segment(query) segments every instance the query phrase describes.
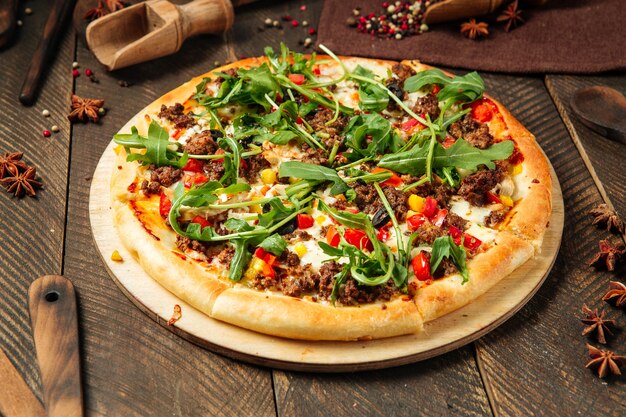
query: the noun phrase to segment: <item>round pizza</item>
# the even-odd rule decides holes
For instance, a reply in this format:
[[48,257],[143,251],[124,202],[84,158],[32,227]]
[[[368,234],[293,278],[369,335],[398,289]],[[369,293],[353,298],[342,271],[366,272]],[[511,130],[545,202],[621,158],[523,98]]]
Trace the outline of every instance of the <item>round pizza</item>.
[[326,55],[301,55],[281,46],[279,53],[267,47],[264,57],[244,59],[195,78],[147,106],[114,137],[116,160],[110,184],[114,222],[123,244],[151,277],[179,298],[210,317],[257,332],[289,338],[315,340],[365,340],[420,332],[425,323],[470,303],[539,252],[551,213],[551,180],[549,164],[534,138],[501,104],[484,93],[484,82],[476,72],[456,77],[415,61],[396,62],[354,57],[338,57],[322,46]]

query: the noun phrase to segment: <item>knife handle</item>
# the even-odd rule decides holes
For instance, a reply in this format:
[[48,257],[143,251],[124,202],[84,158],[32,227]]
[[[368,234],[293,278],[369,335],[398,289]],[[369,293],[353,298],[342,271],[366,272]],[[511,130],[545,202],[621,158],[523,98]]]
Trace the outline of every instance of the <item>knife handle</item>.
[[0,0],[0,49],[8,45],[12,38],[16,26],[17,14],[18,0]]
[[35,280],[29,288],[29,308],[34,339],[41,375],[44,394],[44,403],[48,417],[78,417],[84,415],[80,374],[80,367],[76,299],[74,288],[70,281],[61,276],[53,275],[47,275]]

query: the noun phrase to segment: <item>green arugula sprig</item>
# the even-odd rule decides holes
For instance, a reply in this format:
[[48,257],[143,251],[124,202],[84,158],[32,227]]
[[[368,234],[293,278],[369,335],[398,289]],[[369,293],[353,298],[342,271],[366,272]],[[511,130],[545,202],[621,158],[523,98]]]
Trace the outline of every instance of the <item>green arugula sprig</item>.
[[[131,127],[131,134],[116,134],[113,139],[115,143],[124,146],[128,154],[127,161],[138,161],[144,165],[153,164],[160,167],[166,165],[175,166],[181,168],[186,165],[189,155],[185,152],[181,155],[177,152],[180,145],[176,142],[169,141],[169,133],[156,122],[152,120],[148,129],[148,136],[146,137],[139,135],[136,126]],[[131,153],[131,148],[138,149],[146,149],[145,153]]]
[[279,177],[291,177],[314,181],[317,183],[319,181],[329,181],[333,183],[333,185],[330,191],[332,195],[336,195],[341,194],[349,190],[349,186],[345,182],[337,173],[335,170],[322,166],[296,161],[288,161],[280,164],[279,169]]
[[465,249],[462,245],[456,245],[452,237],[450,236],[442,236],[435,239],[432,247],[430,263],[431,267],[431,273],[433,275],[444,258],[451,258],[454,263],[458,268],[463,278],[462,284],[465,284],[469,279],[469,272],[466,263],[467,255]]

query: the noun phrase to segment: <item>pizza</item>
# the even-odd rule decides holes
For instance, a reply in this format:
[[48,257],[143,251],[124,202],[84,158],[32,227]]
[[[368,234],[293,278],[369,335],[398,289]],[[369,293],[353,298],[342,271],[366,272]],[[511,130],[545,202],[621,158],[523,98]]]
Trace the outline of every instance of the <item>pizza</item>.
[[367,340],[420,332],[426,323],[472,302],[540,251],[551,213],[551,179],[548,161],[532,136],[499,102],[484,93],[484,82],[476,72],[456,77],[413,60],[398,62],[352,57],[339,57],[322,47],[327,55],[301,55],[281,46],[280,53],[267,48],[263,57],[244,59],[204,74],[169,92],[141,111],[114,137],[116,158],[110,186],[115,227],[124,246],[154,280],[185,302],[214,319],[257,332],[288,338],[314,340]]

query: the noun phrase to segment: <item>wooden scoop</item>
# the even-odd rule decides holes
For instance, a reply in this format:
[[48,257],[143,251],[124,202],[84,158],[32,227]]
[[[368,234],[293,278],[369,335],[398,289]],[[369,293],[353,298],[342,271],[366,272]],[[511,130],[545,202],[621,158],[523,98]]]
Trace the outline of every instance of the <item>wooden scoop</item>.
[[572,97],[570,104],[573,111],[582,122],[584,124],[598,133],[609,138],[620,142],[626,144],[626,97],[617,90],[603,86],[594,86],[577,90]]
[[197,0],[178,6],[166,0],[150,0],[121,10],[102,17],[89,24],[86,31],[87,44],[98,60],[109,70],[114,70],[168,55],[178,51],[187,37],[201,34],[221,34],[232,26],[234,19],[233,4],[228,0]]
[[[473,17],[481,16],[493,12],[501,6],[505,0],[445,0],[434,4],[425,11],[423,19],[424,23],[431,24],[446,22]],[[527,0],[523,3],[534,5],[542,5],[549,0]]]

